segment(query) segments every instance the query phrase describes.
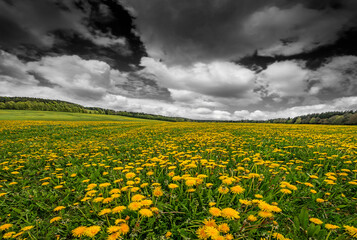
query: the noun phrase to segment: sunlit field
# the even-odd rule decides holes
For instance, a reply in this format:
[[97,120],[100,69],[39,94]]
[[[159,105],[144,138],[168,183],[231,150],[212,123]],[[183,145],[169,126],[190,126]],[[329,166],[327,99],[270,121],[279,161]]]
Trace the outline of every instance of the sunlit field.
[[0,121],[0,239],[223,239],[332,239],[357,239],[357,128],[353,126],[204,123],[170,123],[155,121]]

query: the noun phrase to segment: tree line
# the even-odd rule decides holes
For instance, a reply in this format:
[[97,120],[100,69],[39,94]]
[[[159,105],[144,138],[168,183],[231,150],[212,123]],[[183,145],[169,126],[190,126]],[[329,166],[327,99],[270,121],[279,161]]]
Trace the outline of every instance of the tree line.
[[98,107],[85,107],[81,105],[59,100],[52,100],[39,98],[23,97],[0,97],[0,109],[25,110],[51,111],[64,112],[81,113],[94,114],[117,115],[137,118],[166,121],[177,122],[192,121],[186,118],[174,117],[170,117],[159,115],[150,114],[133,112],[121,111],[115,111],[110,109],[106,109]]
[[309,114],[292,118],[281,118],[266,120],[250,120],[228,121],[204,120],[194,120],[186,118],[176,117],[171,117],[159,115],[134,112],[120,111],[96,107],[85,107],[81,105],[59,100],[52,100],[39,98],[21,97],[0,97],[0,109],[29,110],[51,111],[79,113],[96,114],[117,115],[129,117],[166,121],[177,122],[230,122],[253,123],[274,123],[297,124],[325,124],[348,125],[357,125],[357,110],[343,111],[337,111]]

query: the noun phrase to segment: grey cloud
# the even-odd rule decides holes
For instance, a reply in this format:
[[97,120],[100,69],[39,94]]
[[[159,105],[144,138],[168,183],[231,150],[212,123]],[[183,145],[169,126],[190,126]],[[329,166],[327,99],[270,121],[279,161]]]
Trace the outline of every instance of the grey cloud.
[[256,50],[266,55],[290,55],[312,50],[321,46],[332,43],[338,39],[340,32],[356,25],[357,5],[352,0],[344,0],[337,6],[336,1],[319,1],[325,4],[311,3],[304,0],[295,2],[282,0],[258,1],[205,1],[201,0],[195,1],[174,1],[158,0],[150,1],[149,5],[145,0],[124,1],[135,12],[138,31],[150,56],[157,59],[162,59],[169,64],[180,64],[184,65],[199,61],[226,60],[237,59]]

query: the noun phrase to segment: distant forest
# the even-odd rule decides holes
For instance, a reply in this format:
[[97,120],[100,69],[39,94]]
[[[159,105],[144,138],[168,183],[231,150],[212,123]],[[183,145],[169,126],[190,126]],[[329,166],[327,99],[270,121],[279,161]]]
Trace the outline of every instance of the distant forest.
[[65,101],[36,98],[22,97],[0,97],[0,109],[27,110],[54,111],[79,113],[96,114],[117,115],[138,118],[157,120],[176,122],[234,122],[257,123],[275,123],[298,124],[324,124],[347,125],[357,125],[357,110],[328,112],[311,114],[290,118],[282,118],[266,120],[267,121],[259,120],[242,120],[236,121],[194,120],[186,118],[176,117],[171,117],[151,114],[141,113],[122,111],[118,111],[96,107],[85,107],[81,105]]

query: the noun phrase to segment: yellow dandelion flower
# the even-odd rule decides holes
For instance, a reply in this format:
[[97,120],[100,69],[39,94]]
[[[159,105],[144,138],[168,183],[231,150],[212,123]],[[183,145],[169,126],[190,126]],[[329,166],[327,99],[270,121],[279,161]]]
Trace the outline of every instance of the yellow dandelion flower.
[[4,224],[0,226],[0,231],[6,230],[12,227],[14,225],[12,224]]
[[229,219],[239,219],[240,217],[239,218],[239,213],[235,210],[231,208],[224,208],[221,213],[222,217]]
[[139,214],[140,214],[145,217],[152,217],[153,216],[153,212],[151,210],[147,209],[141,209],[140,211],[139,209]]
[[103,183],[98,185],[100,186],[98,187],[103,188],[108,187],[112,184],[108,183]]
[[112,210],[112,213],[115,214],[116,213],[120,213],[127,208],[125,207],[127,206],[116,206],[118,207],[114,207]]
[[113,201],[113,198],[110,197],[108,198],[103,199],[102,203],[103,201],[103,204],[109,203]]
[[240,194],[244,192],[246,190],[244,188],[238,185],[231,187],[230,191],[231,189],[231,193],[232,192],[235,194]]
[[14,234],[16,234],[16,232],[8,232],[4,234],[3,237],[5,239],[13,238]]
[[143,205],[139,202],[133,202],[128,205],[128,209],[135,211],[140,209],[142,206]]
[[156,187],[153,191],[153,195],[156,197],[161,197],[163,195],[163,191],[162,191],[161,187]]
[[107,228],[107,231],[109,234],[120,231],[120,226],[111,226]]
[[242,204],[247,206],[252,205],[252,202],[248,200],[243,199],[239,199],[239,202]]
[[218,192],[222,194],[227,194],[229,192],[229,188],[225,186],[221,186],[218,188]]
[[128,174],[127,172],[125,176],[127,179],[131,179],[135,177],[136,175],[136,174],[132,172],[128,172]]
[[93,201],[94,202],[101,202],[105,199],[102,197],[96,197],[98,198],[94,198]]
[[227,233],[231,230],[230,229],[227,223],[223,223],[217,226],[219,227],[217,228],[219,232],[226,233]]
[[325,224],[325,228],[329,230],[332,230],[340,228],[339,226],[331,224]]
[[107,208],[108,209],[104,209],[99,212],[98,215],[99,216],[105,215],[110,213],[113,211],[111,209]]
[[100,232],[101,228],[100,226],[95,225],[93,226],[87,227],[85,230],[84,235],[85,235],[92,238],[99,232]]
[[170,184],[167,186],[171,189],[174,189],[180,187],[176,184]]
[[345,230],[349,235],[353,237],[357,237],[357,228],[352,226],[346,225],[342,226],[346,229]]
[[30,226],[32,225],[24,227],[20,230],[23,231],[25,231],[23,232],[28,231],[34,228],[34,226]]
[[320,219],[316,218],[310,218],[309,220],[315,224],[320,225],[323,223]]
[[219,208],[215,207],[211,207],[209,210],[209,212],[211,215],[216,217],[221,216],[221,210]]
[[149,206],[153,204],[153,201],[148,199],[144,200],[143,199],[140,203],[144,206]]
[[253,222],[257,221],[257,217],[256,217],[253,215],[249,215],[247,218],[248,221]]
[[140,194],[134,194],[136,195],[132,196],[131,200],[137,202],[142,200],[145,199],[145,196],[144,196]]
[[293,192],[288,189],[282,188],[284,189],[282,189],[279,191],[285,194],[290,194]]
[[62,217],[55,217],[51,219],[50,222],[51,223],[56,222],[62,219]]
[[196,232],[198,238],[201,239],[207,239],[208,237],[208,236],[205,231],[206,229],[206,227],[201,227],[197,229]]
[[203,222],[203,223],[206,227],[211,226],[212,227],[216,227],[217,225],[214,219],[205,219]]
[[258,214],[260,217],[265,218],[270,218],[274,216],[271,212],[263,211],[259,211]]
[[120,225],[120,233],[124,235],[128,233],[130,230],[130,229],[128,225],[129,224],[124,223]]
[[218,230],[214,227],[205,227],[205,232],[207,236],[213,238],[211,239],[216,239],[219,235],[220,234]]

